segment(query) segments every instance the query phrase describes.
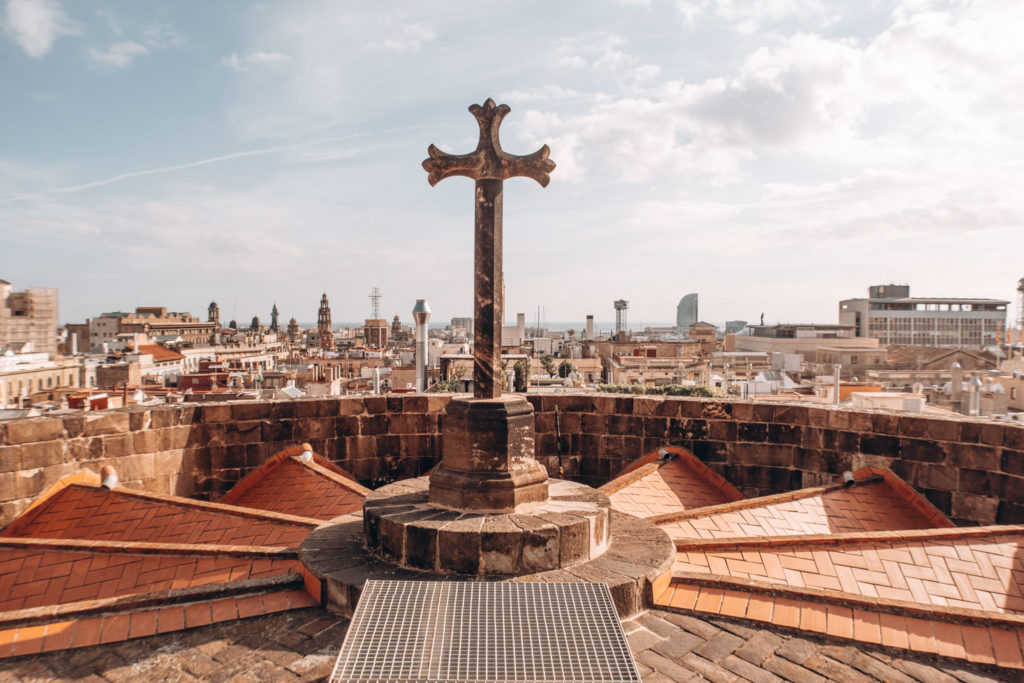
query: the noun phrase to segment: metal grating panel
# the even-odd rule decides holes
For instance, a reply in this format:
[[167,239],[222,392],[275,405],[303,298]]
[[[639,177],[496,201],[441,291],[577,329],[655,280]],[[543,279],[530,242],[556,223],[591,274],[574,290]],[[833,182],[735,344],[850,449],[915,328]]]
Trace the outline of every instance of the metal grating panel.
[[606,585],[587,583],[537,583],[433,582],[370,580],[363,591],[330,680],[352,682],[382,681],[412,683],[573,681],[596,683],[641,681]]

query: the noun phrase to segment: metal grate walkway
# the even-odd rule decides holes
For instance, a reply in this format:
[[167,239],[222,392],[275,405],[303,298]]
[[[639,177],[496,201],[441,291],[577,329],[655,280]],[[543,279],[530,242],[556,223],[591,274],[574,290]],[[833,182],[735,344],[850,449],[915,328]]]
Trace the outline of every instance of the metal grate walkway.
[[578,583],[538,583],[432,582],[373,580],[366,583],[330,680],[350,682],[438,683],[487,682],[576,682],[603,683],[640,681],[608,589],[604,584]]

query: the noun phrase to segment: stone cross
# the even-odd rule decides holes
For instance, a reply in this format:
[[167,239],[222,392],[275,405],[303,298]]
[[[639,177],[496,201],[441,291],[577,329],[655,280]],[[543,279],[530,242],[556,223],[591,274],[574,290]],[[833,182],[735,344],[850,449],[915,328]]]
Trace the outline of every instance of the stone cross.
[[433,145],[428,148],[429,158],[422,162],[432,186],[450,176],[466,176],[476,180],[474,310],[474,399],[493,399],[501,396],[501,330],[503,319],[502,223],[502,189],[504,179],[520,176],[534,179],[543,187],[547,186],[550,174],[556,164],[548,158],[550,151],[547,145],[532,154],[521,156],[510,155],[502,150],[499,141],[499,126],[511,109],[506,105],[496,105],[489,97],[482,105],[473,104],[468,109],[478,121],[480,132],[478,146],[473,153],[462,155],[446,154]]

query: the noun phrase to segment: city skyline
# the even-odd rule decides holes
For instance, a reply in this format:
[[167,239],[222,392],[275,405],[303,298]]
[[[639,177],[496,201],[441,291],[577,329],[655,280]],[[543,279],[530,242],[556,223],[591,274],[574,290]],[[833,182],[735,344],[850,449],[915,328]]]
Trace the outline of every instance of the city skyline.
[[383,314],[409,320],[416,298],[426,298],[443,319],[472,311],[472,207],[464,181],[429,187],[420,165],[429,142],[456,153],[471,148],[477,131],[465,107],[491,96],[513,108],[503,127],[505,149],[524,154],[547,142],[557,167],[546,190],[522,180],[505,184],[506,319],[544,307],[547,320],[612,319],[614,299],[630,300],[629,321],[670,321],[680,296],[699,291],[703,319],[835,323],[838,300],[862,296],[873,283],[908,282],[917,296],[970,296],[1014,300],[1024,214],[1021,122],[1024,49],[1014,35],[1024,9],[997,2],[760,3],[744,9],[725,2],[608,2],[583,9],[533,2],[512,7],[397,4],[388,10],[274,3],[245,8],[118,2],[90,5],[45,0],[8,0],[0,18],[0,73],[6,92],[0,153],[0,276],[17,286],[59,288],[62,322],[79,322],[107,311],[157,304],[203,317],[210,299],[242,326],[277,302],[283,318],[314,319],[320,292],[327,291],[336,321],[369,318],[371,286],[384,288]]

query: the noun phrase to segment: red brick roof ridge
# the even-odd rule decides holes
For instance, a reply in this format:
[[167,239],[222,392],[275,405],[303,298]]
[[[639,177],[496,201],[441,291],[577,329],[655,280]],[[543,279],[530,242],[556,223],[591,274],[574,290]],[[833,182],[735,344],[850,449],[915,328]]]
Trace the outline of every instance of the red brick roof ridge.
[[[243,507],[221,502],[204,501],[167,494],[162,494],[120,487],[108,491],[112,494],[123,495],[185,507],[198,508],[218,513],[314,527],[323,524],[322,520],[272,511]],[[71,485],[82,487],[81,483]]]
[[[823,495],[828,492],[841,490],[845,487],[841,483],[828,486],[812,487],[752,498],[746,498],[722,504],[652,516],[647,519],[656,525],[722,514],[750,508],[754,508]],[[882,482],[881,476],[865,481],[859,481],[858,484]]]
[[317,474],[334,482],[358,495],[365,496],[372,490],[364,486],[344,475],[339,474],[333,470],[325,467],[315,460],[309,463],[303,463],[297,457],[292,456],[293,460],[303,465]]

